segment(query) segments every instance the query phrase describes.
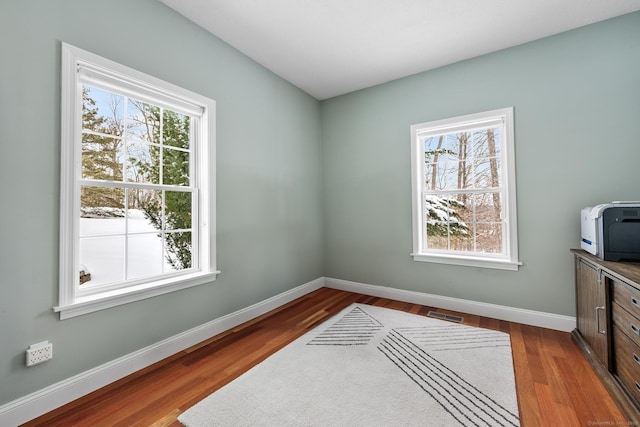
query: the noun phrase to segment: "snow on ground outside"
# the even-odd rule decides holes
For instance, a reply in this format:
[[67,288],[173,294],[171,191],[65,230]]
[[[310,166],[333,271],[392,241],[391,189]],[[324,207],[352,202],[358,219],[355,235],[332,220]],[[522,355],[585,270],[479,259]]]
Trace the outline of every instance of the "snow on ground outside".
[[126,218],[80,218],[80,263],[88,268],[92,279],[81,286],[87,286],[124,281],[125,259],[125,238],[122,234],[128,225],[128,233],[144,233],[128,235],[127,274],[127,279],[133,279],[161,273],[174,270],[166,261],[162,247],[162,239],[157,236],[157,231],[140,210],[133,209],[129,211],[128,224]]

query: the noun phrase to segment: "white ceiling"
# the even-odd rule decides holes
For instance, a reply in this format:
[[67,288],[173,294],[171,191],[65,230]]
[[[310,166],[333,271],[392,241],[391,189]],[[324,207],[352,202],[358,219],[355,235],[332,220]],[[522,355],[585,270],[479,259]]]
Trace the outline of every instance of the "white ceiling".
[[320,100],[357,90],[534,40],[613,17],[640,10],[640,0],[351,0],[159,0],[288,81]]

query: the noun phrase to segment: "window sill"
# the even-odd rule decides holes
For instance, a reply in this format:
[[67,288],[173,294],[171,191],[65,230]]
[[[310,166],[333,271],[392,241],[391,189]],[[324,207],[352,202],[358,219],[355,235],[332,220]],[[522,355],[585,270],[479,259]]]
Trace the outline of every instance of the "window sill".
[[215,281],[216,277],[220,271],[203,273],[199,272],[185,276],[181,276],[178,280],[168,280],[131,288],[119,289],[77,298],[67,304],[62,304],[53,308],[54,312],[60,312],[60,320],[64,320],[70,318],[148,298]]
[[442,254],[420,254],[412,253],[411,255],[415,261],[436,263],[454,265],[474,267],[496,269],[513,271],[517,271],[522,262],[486,257],[477,257]]

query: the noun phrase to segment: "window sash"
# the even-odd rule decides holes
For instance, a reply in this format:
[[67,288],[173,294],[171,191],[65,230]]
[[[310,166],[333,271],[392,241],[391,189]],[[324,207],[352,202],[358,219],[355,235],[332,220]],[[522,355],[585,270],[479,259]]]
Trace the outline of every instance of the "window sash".
[[[74,263],[78,266],[74,270],[80,271],[80,240],[85,239],[112,237],[120,237],[124,238],[123,247],[123,265],[124,279],[117,282],[111,282],[94,285],[90,283],[81,285],[79,275],[74,276],[75,296],[79,298],[109,291],[132,287],[162,279],[182,276],[191,274],[200,270],[200,235],[198,227],[199,221],[199,206],[198,189],[192,187],[174,186],[105,181],[87,180],[79,180],[80,187],[101,188],[120,188],[140,190],[148,189],[158,191],[166,191],[187,193],[191,194],[191,227],[186,229],[165,229],[146,232],[131,232],[127,229],[121,232],[107,235],[87,235],[83,236],[79,234],[79,224],[80,220],[79,211],[76,215],[78,223],[78,233],[76,238],[78,253],[74,258]],[[137,278],[127,278],[130,265],[128,258],[128,240],[133,236],[177,233],[178,232],[191,232],[192,268],[172,271],[164,271],[160,273]],[[163,240],[161,261],[164,262],[165,251],[166,247]]]
[[[470,223],[466,221],[470,233],[474,233],[470,238],[475,248],[479,240],[476,233],[478,226],[485,224],[500,224],[502,228],[501,236],[501,244],[499,252],[491,252],[476,250],[471,251],[454,249],[445,249],[434,247],[430,247],[428,244],[429,233],[426,229],[426,224],[433,221],[429,219],[423,207],[422,214],[422,221],[423,227],[421,245],[421,253],[440,253],[463,254],[467,256],[471,256],[475,255],[493,257],[507,257],[509,253],[507,234],[509,223],[507,219],[503,219],[494,221],[488,221],[474,220]],[[447,237],[448,246],[450,247],[454,236],[450,234]],[[502,207],[502,216],[504,217],[504,207]],[[448,226],[450,222],[442,222]]]

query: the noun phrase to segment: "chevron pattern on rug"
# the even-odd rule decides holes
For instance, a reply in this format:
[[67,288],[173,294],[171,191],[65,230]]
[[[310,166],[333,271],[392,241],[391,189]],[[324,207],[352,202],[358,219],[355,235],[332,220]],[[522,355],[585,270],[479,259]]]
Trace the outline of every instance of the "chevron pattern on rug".
[[230,383],[221,388],[179,416],[179,421],[189,427],[220,426],[399,426],[411,425],[517,427],[519,422],[509,334],[449,322],[389,309],[361,304],[354,304],[296,340]]
[[370,315],[366,313],[363,309],[356,307],[331,326],[307,343],[307,345],[365,345],[371,341],[375,336],[377,332],[383,329],[382,324]]

